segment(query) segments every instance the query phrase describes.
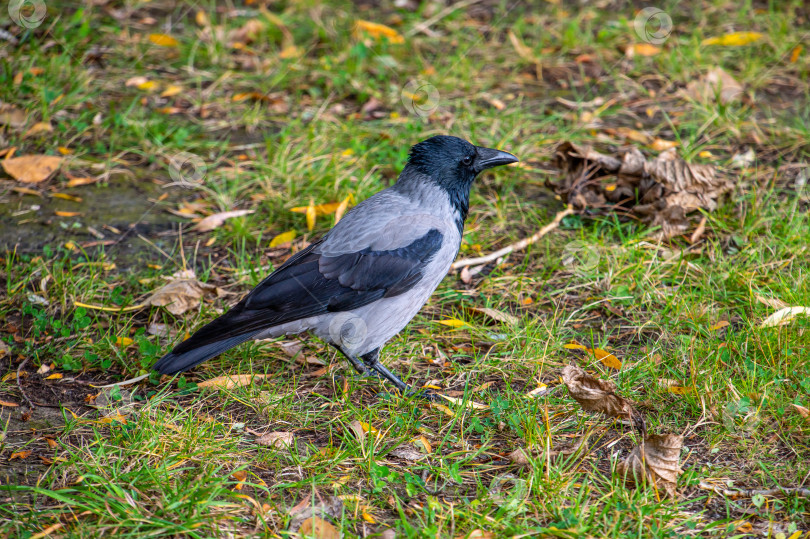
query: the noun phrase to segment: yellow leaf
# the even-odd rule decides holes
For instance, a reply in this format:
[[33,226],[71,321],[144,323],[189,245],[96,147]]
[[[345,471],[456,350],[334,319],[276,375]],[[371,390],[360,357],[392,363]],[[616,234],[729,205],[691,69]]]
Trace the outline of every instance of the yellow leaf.
[[202,10],[198,10],[195,15],[195,20],[196,24],[202,27],[208,26],[210,23],[209,19],[206,13]]
[[656,151],[663,151],[679,146],[679,142],[657,138],[650,144],[650,148]]
[[58,152],[63,155],[68,155],[72,154],[72,150],[66,147],[61,146],[57,148]]
[[37,183],[48,179],[60,166],[62,158],[57,156],[39,155],[27,155],[3,160],[2,161],[2,167],[8,175],[17,180],[26,183]]
[[444,405],[432,402],[431,401],[430,406],[430,407],[441,411],[446,415],[452,418],[456,416],[455,415],[451,409]]
[[371,524],[376,524],[376,520],[371,515],[364,511],[364,512],[361,513],[362,518],[368,523]]
[[151,81],[147,80],[139,84],[137,84],[137,88],[141,90],[151,91],[157,87],[157,83],[155,81]]
[[536,398],[536,397],[546,393],[548,389],[547,385],[543,383],[540,383],[537,388],[533,389],[528,393],[525,396],[529,398]]
[[803,50],[803,46],[802,45],[798,45],[792,50],[790,58],[790,63],[796,63],[798,60]]
[[288,45],[283,48],[279,54],[279,57],[283,59],[290,59],[299,57],[303,54],[303,50],[298,47],[294,45]]
[[289,231],[279,234],[273,237],[269,245],[270,249],[276,247],[279,245],[290,242],[294,240],[296,236],[296,230],[289,230]]
[[125,347],[130,346],[134,342],[131,338],[125,337],[118,337],[116,340],[116,345],[120,347]]
[[697,155],[702,158],[714,158],[714,154],[713,154],[709,151],[704,151],[706,150],[702,151]]
[[437,321],[437,323],[450,327],[454,327],[456,328],[468,325],[467,323],[458,319],[452,318],[448,319]]
[[65,217],[76,217],[81,215],[81,212],[65,211],[56,210],[54,213],[56,216]]
[[160,46],[167,47],[176,47],[179,43],[176,39],[171,36],[164,34],[157,33],[153,33],[149,35],[149,40],[153,43]]
[[401,44],[405,42],[404,37],[395,30],[385,25],[363,20],[359,20],[355,22],[354,34],[357,39],[364,33],[377,40],[385,39],[394,44]]
[[721,36],[704,39],[700,44],[704,46],[710,45],[729,46],[741,46],[756,42],[763,38],[765,36],[758,32],[734,32]]
[[298,213],[306,213],[310,211],[310,207],[314,207],[317,216],[327,215],[333,213],[337,210],[341,203],[342,202],[332,202],[328,203],[322,204],[312,206],[312,202],[309,206],[293,207],[290,211]]
[[171,97],[180,94],[184,89],[180,86],[174,85],[170,85],[161,93],[161,97]]
[[711,332],[712,331],[716,331],[725,327],[729,326],[729,322],[725,320],[721,320],[715,324],[710,327]]
[[96,178],[88,177],[71,177],[66,186],[70,188],[78,186],[88,185],[96,182]]
[[661,48],[651,44],[647,43],[635,43],[632,47],[633,54],[643,56],[653,56],[658,54],[661,52]]
[[599,348],[594,349],[590,350],[598,360],[602,362],[606,366],[615,369],[620,370],[622,366],[621,361],[614,355],[606,351]]
[[69,241],[64,244],[64,247],[70,251],[74,251],[78,250],[78,246],[72,241]]
[[72,195],[71,195],[64,193],[60,193],[56,192],[58,193],[53,193],[51,196],[54,198],[56,198],[73,202],[82,202],[82,198]]
[[691,388],[689,388],[682,386],[676,385],[672,385],[667,387],[668,391],[674,394],[679,394],[681,395],[686,394],[691,392]]
[[26,137],[33,136],[38,134],[45,133],[53,132],[53,128],[49,122],[37,122],[22,136]]
[[11,190],[18,193],[42,197],[41,193],[33,189],[24,187],[14,186]]
[[789,539],[798,539],[802,536],[803,532],[800,530],[798,530],[796,531],[787,538]]
[[317,210],[313,199],[310,200],[310,205],[307,207],[306,214],[307,227],[309,231],[313,230],[315,226],[317,217]]
[[432,446],[430,442],[424,435],[420,435],[411,442],[414,443],[421,444],[427,453],[432,453]]
[[463,399],[456,398],[443,395],[439,394],[439,396],[451,403],[458,405],[463,405],[469,409],[478,409],[482,410],[489,409],[490,406],[479,403],[472,401],[466,401],[466,404]]
[[588,348],[582,345],[575,343],[568,343],[570,344],[565,344],[564,347],[566,349],[587,350],[588,350]]
[[353,200],[353,195],[350,194],[340,203],[335,212],[335,224],[337,224],[343,216],[348,208],[349,203]]
[[59,373],[55,373],[50,375],[45,378],[47,380],[52,380],[61,379],[63,378],[63,374]]

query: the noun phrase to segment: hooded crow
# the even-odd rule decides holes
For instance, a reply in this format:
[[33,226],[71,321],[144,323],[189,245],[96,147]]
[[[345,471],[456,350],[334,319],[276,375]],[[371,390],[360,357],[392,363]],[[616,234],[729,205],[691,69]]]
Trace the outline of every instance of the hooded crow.
[[181,373],[247,340],[272,338],[308,331],[338,349],[361,374],[371,373],[385,378],[404,393],[409,387],[379,362],[379,354],[382,346],[405,327],[421,308],[449,270],[460,248],[472,182],[483,170],[519,161],[517,157],[504,151],[480,147],[453,136],[435,136],[412,146],[407,163],[395,184],[360,203],[350,211],[322,238],[292,256],[226,313],[204,326],[155,363],[152,368],[163,374]]

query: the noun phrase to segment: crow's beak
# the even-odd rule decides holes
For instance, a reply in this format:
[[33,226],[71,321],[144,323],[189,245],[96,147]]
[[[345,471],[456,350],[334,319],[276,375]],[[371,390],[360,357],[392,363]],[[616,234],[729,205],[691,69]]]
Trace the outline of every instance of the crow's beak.
[[510,153],[494,149],[481,147],[477,147],[477,157],[475,163],[475,170],[477,173],[490,168],[498,166],[505,165],[520,161],[517,157]]

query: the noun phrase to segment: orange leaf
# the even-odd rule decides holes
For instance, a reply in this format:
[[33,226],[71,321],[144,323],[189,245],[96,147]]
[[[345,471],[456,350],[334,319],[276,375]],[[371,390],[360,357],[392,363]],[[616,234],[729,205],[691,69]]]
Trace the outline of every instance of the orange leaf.
[[354,34],[356,38],[364,33],[375,39],[380,40],[384,38],[394,44],[401,44],[405,42],[404,37],[395,30],[385,25],[363,20],[359,20],[355,22]]
[[24,459],[28,457],[32,452],[33,451],[27,450],[25,451],[21,451],[12,453],[9,458],[9,460],[20,459]]
[[176,39],[171,36],[165,34],[157,33],[153,33],[148,36],[150,41],[155,44],[160,46],[167,47],[176,47],[179,43]]
[[2,160],[2,165],[5,172],[15,179],[25,183],[37,183],[48,179],[60,166],[62,157],[42,155],[25,155],[25,156]]
[[311,231],[314,229],[316,222],[317,214],[317,210],[313,199],[311,199],[310,204],[307,208],[306,213],[306,218],[308,230]]

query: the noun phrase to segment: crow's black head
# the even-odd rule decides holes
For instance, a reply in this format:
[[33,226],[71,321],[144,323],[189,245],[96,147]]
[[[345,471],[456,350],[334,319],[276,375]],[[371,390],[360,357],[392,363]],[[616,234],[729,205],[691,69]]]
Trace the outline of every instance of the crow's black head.
[[[452,204],[458,209],[463,223],[468,211],[470,187],[477,174],[489,168],[516,162],[518,158],[509,153],[498,150],[476,146],[462,139],[451,136],[434,136],[413,146],[410,151],[406,170],[411,169],[423,174],[448,192]],[[403,170],[403,176],[407,176]]]

